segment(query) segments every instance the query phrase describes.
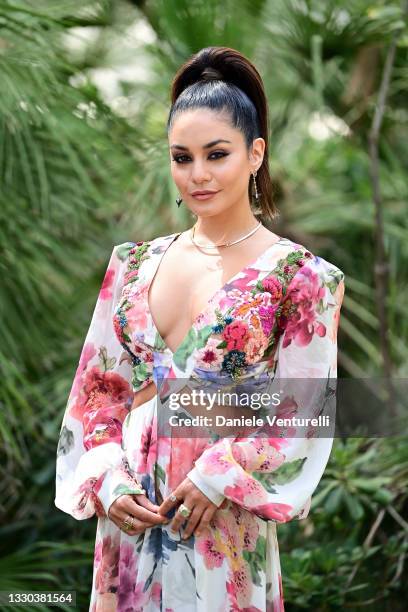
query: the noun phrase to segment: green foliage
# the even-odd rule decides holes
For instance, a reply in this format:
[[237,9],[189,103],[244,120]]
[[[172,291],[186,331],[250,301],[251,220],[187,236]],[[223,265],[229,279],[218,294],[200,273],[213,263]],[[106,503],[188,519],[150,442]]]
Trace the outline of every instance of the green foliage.
[[407,596],[406,584],[401,582],[405,558],[408,550],[408,525],[403,517],[406,513],[408,502],[408,454],[405,436],[399,438],[370,440],[358,438],[335,442],[330,461],[314,497],[309,517],[298,524],[279,525],[282,571],[286,602],[296,609],[328,610],[360,607],[372,610],[383,610],[385,602],[392,601],[398,606]]

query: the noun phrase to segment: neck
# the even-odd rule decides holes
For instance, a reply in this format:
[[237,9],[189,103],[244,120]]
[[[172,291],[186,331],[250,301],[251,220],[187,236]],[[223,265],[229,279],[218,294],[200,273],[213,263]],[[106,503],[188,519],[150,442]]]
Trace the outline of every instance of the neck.
[[208,241],[214,243],[219,243],[225,241],[229,241],[237,239],[249,232],[257,226],[259,222],[249,209],[248,211],[240,215],[232,216],[230,211],[226,211],[217,215],[209,217],[198,217],[195,226],[195,238],[202,241]]

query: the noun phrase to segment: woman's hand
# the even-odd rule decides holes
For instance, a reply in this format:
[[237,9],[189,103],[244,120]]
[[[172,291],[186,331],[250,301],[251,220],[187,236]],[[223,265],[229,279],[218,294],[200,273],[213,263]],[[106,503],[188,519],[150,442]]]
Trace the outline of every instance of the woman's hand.
[[[168,518],[158,513],[159,507],[151,502],[144,494],[124,494],[117,498],[110,506],[108,512],[108,518],[118,526],[123,531],[129,535],[137,535],[142,533],[148,528],[157,525],[170,522]],[[135,517],[132,522],[133,524],[133,529],[127,529],[123,526],[123,522],[129,515]]]
[[163,501],[158,510],[161,515],[166,515],[175,505],[179,506],[182,502],[191,512],[190,516],[186,518],[177,510],[170,525],[171,531],[178,531],[184,522],[187,521],[182,538],[187,539],[194,532],[198,536],[205,528],[209,527],[209,524],[218,507],[205,496],[187,476],[172,493],[177,497],[177,501],[171,501],[170,496]]

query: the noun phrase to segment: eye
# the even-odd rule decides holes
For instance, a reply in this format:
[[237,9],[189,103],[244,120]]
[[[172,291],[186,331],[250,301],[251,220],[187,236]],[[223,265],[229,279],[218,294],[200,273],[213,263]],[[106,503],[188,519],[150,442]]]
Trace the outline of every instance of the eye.
[[174,161],[178,163],[186,163],[180,160],[183,160],[181,159],[188,156],[184,155],[178,155],[180,156],[176,156],[172,158],[172,161]]
[[[215,151],[217,152],[212,152],[208,157],[213,160],[222,159],[220,158],[225,157],[230,154],[222,151]],[[182,158],[187,158],[190,156],[184,155],[173,156],[172,160],[178,163],[179,163],[183,164],[187,162],[183,161],[182,162]],[[216,157],[212,157],[213,155],[218,156]]]
[[229,154],[221,151],[217,151],[213,153],[211,153],[210,158],[212,155],[216,155],[219,156],[214,159],[219,159],[228,155]]

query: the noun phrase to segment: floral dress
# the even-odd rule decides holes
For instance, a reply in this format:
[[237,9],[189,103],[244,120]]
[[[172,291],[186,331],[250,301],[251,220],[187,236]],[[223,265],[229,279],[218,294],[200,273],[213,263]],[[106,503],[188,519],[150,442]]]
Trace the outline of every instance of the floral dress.
[[[159,394],[131,410],[134,394],[154,381],[159,389],[180,379],[206,381],[215,375],[225,382],[272,380],[276,377],[327,380],[337,377],[337,331],[344,290],[344,274],[340,269],[287,238],[281,238],[216,291],[196,319],[177,350],[173,353],[160,335],[149,312],[148,291],[165,252],[181,233],[177,233],[143,242],[127,242],[114,247],[85,340],[63,418],[57,450],[55,506],[80,521],[97,515],[97,524],[90,611],[236,612],[283,611],[283,601],[276,524],[308,516],[310,499],[324,471],[331,449],[332,437],[296,436],[288,429],[285,436],[270,428],[261,435],[243,435],[196,437],[161,436],[158,425],[161,407]],[[129,536],[106,517],[110,506],[120,495],[145,493],[153,503],[160,504],[187,477],[218,507],[208,528],[184,540],[167,525],[154,526],[135,536]],[[279,406],[283,413],[296,413],[293,397]]]

